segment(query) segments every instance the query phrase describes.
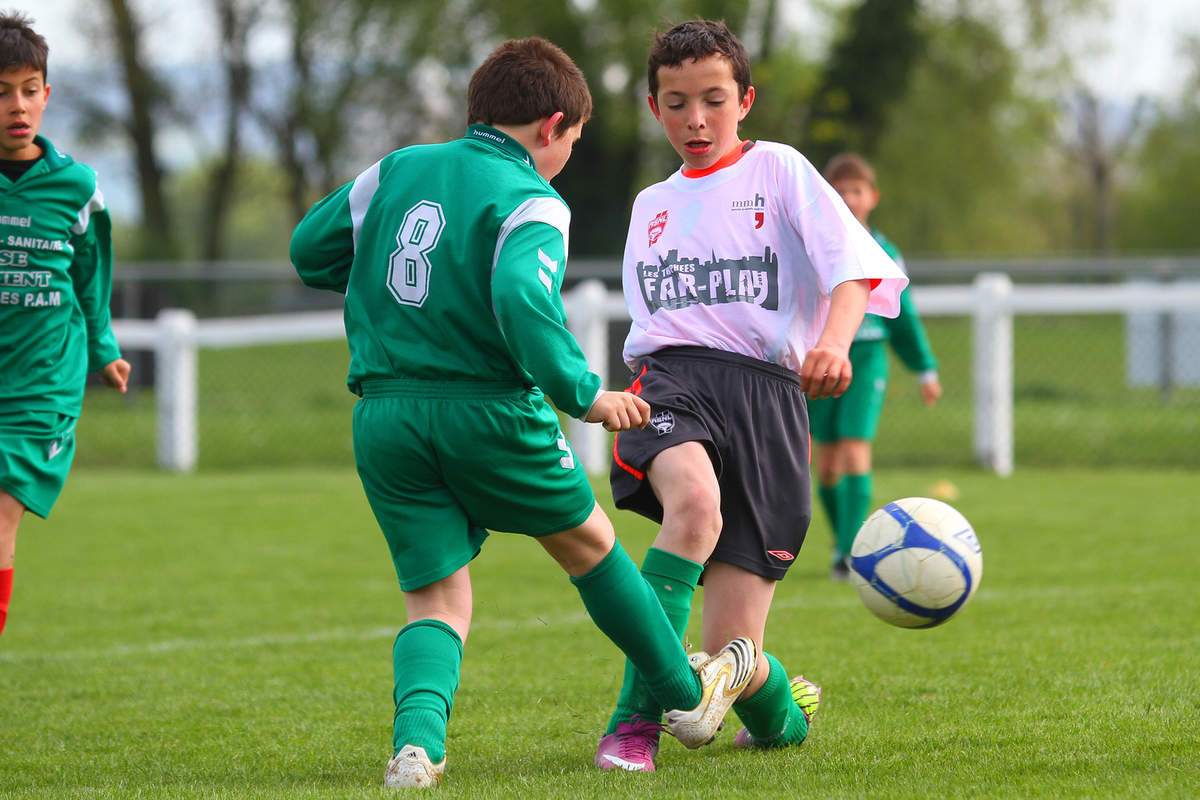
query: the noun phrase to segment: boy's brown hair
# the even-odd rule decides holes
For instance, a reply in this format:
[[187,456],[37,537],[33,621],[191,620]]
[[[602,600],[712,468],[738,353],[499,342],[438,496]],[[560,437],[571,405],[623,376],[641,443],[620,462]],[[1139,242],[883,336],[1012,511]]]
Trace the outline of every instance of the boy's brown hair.
[[855,153],[847,152],[835,155],[828,163],[824,171],[824,177],[831,184],[845,180],[864,180],[876,189],[876,176],[873,169],[864,158]]
[[748,56],[742,43],[729,29],[724,22],[699,19],[680,23],[665,32],[657,33],[652,43],[648,61],[648,83],[651,97],[657,101],[657,92],[659,87],[658,72],[661,67],[675,67],[687,60],[699,60],[717,54],[729,60],[739,91],[739,100],[743,99],[751,84],[751,70]]
[[47,71],[48,46],[44,38],[32,29],[32,20],[19,12],[0,13],[0,71],[6,71],[13,68],[31,67],[40,71],[45,81]]
[[468,86],[468,123],[521,125],[551,116],[560,110],[564,115],[555,132],[561,132],[590,117],[592,110],[592,99],[583,73],[563,50],[545,39],[534,37],[507,41],[498,46],[474,73]]

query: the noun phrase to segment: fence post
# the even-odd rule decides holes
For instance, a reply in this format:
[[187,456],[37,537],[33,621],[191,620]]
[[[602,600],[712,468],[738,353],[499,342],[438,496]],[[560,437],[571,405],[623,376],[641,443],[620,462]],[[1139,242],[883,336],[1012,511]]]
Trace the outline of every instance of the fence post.
[[974,414],[974,446],[976,459],[983,466],[1002,476],[1011,475],[1014,466],[1013,415],[1013,326],[1011,305],[1012,281],[1008,275],[1001,273],[983,273],[976,277],[973,288],[976,295],[973,314]]
[[197,457],[197,372],[196,316],[190,310],[176,309],[165,309],[156,316],[159,337],[155,347],[156,358],[157,442],[157,462],[160,468],[175,471],[190,471],[195,468]]
[[[607,319],[605,312],[606,289],[600,280],[588,280],[581,283],[571,291],[569,299],[570,311],[569,326],[579,343],[592,370],[600,375],[602,388],[608,388],[608,352]],[[568,424],[567,437],[587,473],[591,475],[606,474],[608,465],[607,448],[607,434],[602,426],[571,418]]]

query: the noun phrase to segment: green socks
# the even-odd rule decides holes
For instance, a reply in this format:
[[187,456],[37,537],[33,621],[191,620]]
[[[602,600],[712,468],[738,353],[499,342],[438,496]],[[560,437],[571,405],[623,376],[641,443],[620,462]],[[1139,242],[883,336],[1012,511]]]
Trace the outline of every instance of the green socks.
[[[689,621],[692,599],[704,566],[698,563],[653,546],[648,552],[640,572],[658,599],[678,639],[682,640]],[[615,732],[618,724],[636,715],[648,721],[658,721],[663,710],[631,661],[627,659],[622,687],[617,706],[606,730],[606,734]]]
[[608,555],[586,575],[571,578],[594,622],[626,655],[644,679],[652,695],[663,708],[692,709],[701,701],[701,688],[699,680],[690,667],[680,640],[654,592],[617,541]]
[[733,705],[733,709],[759,747],[777,747],[802,744],[808,733],[808,723],[792,696],[788,678],[781,663],[771,654],[764,653],[771,668],[766,682],[754,695]]
[[849,556],[855,536],[870,510],[872,491],[872,476],[870,472],[861,474],[846,474],[839,485],[840,489],[838,516],[839,522],[837,530],[837,549],[844,556]]
[[462,651],[462,640],[449,625],[437,620],[426,619],[411,623],[400,631],[394,643],[393,656],[395,686],[393,696],[396,708],[393,732],[393,754],[407,744],[423,747],[434,764],[445,758],[446,730],[459,680]]
[[[840,496],[843,483],[840,479],[839,482],[830,486],[819,485],[817,491],[819,499],[829,521],[830,529],[834,539],[835,551],[837,551]],[[835,552],[835,561],[845,554]]]

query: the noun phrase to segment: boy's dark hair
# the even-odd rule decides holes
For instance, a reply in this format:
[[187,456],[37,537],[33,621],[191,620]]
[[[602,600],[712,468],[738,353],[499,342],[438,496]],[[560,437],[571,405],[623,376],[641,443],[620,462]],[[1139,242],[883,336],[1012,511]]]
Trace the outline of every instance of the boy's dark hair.
[[723,22],[699,19],[681,23],[664,32],[657,33],[652,43],[648,61],[648,82],[651,97],[656,99],[659,86],[658,72],[661,67],[675,67],[690,59],[698,60],[714,55],[721,55],[729,60],[739,91],[739,100],[743,99],[751,84],[751,70],[748,56],[742,43]]
[[868,182],[872,187],[876,187],[876,176],[873,169],[864,158],[855,153],[845,152],[836,155],[829,161],[824,171],[824,177],[831,184],[844,180],[862,180]]
[[47,73],[48,46],[44,38],[33,30],[31,19],[16,11],[0,13],[0,71],[5,71],[13,68],[30,67],[41,71],[44,81]]
[[468,123],[520,125],[548,117],[560,110],[565,116],[555,132],[565,130],[590,117],[592,110],[592,99],[583,73],[563,50],[545,39],[535,37],[507,41],[498,46],[473,74],[468,87]]

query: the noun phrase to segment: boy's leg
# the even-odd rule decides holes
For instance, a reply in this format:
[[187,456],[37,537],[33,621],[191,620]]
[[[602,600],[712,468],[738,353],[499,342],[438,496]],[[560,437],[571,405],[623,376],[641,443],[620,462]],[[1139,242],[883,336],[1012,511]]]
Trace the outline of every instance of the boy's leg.
[[15,552],[15,540],[20,520],[25,509],[24,505],[6,492],[0,490],[0,633],[4,631],[13,583]]
[[[647,470],[647,478],[663,508],[662,526],[643,563],[642,572],[666,613],[678,638],[682,640],[689,620],[692,600],[706,561],[720,534],[720,488],[707,450],[701,442],[689,441],[666,449],[656,455]],[[627,662],[621,693],[605,734],[614,734],[619,724],[631,722],[634,715],[651,722],[657,722],[662,712],[631,662]]]
[[839,551],[848,556],[858,531],[870,511],[873,487],[873,481],[871,471],[871,441],[863,439],[850,439],[842,443],[845,453],[846,473],[842,482],[839,511],[840,523],[837,531]]
[[410,623],[397,635],[393,648],[394,692],[393,756],[385,775],[385,785],[394,787],[434,785],[438,783],[445,765],[447,727],[459,681],[463,647],[471,617],[471,590],[468,568],[464,567],[446,578],[405,594]]
[[[709,741],[727,710],[752,678],[757,649],[749,638],[732,640],[710,661],[694,670],[659,601],[613,535],[611,523],[597,504],[582,526],[538,539],[545,549],[567,570],[595,624],[631,659],[663,709],[691,709],[686,715],[668,715],[668,727],[687,747],[697,747]],[[596,562],[596,553],[608,551]]]
[[[764,632],[766,619],[777,582],[727,563],[714,561],[709,564],[705,584],[704,642],[719,641],[725,630],[735,629],[752,631],[760,642]],[[790,684],[781,664],[771,655],[764,653],[759,658],[758,669],[747,690],[732,707],[755,740],[770,741],[772,745],[799,744],[807,735],[808,717],[794,699]]]
[[[701,564],[657,547],[650,547],[640,571],[660,603],[677,637],[682,640],[689,622],[692,599],[704,568]],[[622,687],[616,708],[606,731],[606,735],[615,734],[620,723],[630,723],[635,716],[647,722],[658,723],[662,710],[631,661],[627,659]]]

